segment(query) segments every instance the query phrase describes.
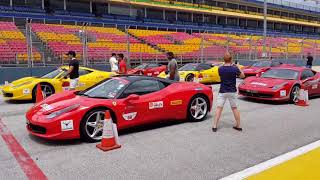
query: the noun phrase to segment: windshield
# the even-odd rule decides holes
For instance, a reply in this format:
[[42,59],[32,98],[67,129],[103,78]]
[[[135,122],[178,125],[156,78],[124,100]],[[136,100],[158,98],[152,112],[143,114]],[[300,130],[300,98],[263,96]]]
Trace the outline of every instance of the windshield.
[[257,62],[252,65],[254,67],[270,67],[271,66],[271,62],[267,61],[263,61],[261,62]]
[[136,67],[134,68],[137,69],[145,69],[147,65],[148,64],[142,64]]
[[[123,79],[119,78],[112,78],[114,79],[110,79],[83,93],[83,95],[94,98],[103,98],[112,99],[116,97],[121,91],[129,82]],[[79,95],[81,95],[80,93]]]
[[270,78],[283,79],[294,80],[298,79],[299,72],[297,71],[286,69],[272,69],[268,71],[261,75],[262,78]]
[[178,70],[181,71],[196,71],[198,64],[187,64],[183,66]]
[[68,72],[66,71],[68,70],[64,69],[58,68],[60,69],[57,69],[46,74],[41,77],[41,78],[45,78],[52,79],[59,75],[59,74],[63,72]]

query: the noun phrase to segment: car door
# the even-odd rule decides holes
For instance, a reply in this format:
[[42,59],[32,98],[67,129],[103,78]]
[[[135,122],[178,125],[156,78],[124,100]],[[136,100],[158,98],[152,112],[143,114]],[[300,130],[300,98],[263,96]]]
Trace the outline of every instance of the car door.
[[95,77],[94,77],[90,75],[94,72],[93,71],[85,69],[81,69],[80,67],[79,72],[79,81],[78,85],[77,90],[83,90],[88,88],[89,87],[93,86],[96,82],[96,81]]
[[119,98],[124,100],[131,95],[134,94],[139,96],[139,99],[127,102],[124,102],[125,107],[121,117],[125,126],[131,126],[161,120],[165,117],[165,107],[169,102],[164,98],[165,96],[161,91],[165,86],[163,83],[157,80],[147,79],[139,80],[134,82],[127,87]]
[[302,71],[301,78],[302,82],[305,87],[306,90],[308,90],[309,95],[313,95],[313,94],[317,93],[317,92],[319,88],[319,79],[317,78],[315,78],[315,74],[312,70],[308,69],[306,69]]

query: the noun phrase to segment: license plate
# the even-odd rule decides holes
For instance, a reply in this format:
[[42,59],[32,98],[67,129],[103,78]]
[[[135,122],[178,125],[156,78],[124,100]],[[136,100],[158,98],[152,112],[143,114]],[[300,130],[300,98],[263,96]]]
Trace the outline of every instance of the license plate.
[[246,92],[253,93],[258,93],[258,91],[254,90],[246,90]]

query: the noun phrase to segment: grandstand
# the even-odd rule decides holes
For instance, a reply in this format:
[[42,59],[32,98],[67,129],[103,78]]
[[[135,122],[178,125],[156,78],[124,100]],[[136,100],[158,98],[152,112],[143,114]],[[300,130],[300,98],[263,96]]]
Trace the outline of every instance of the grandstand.
[[[101,63],[106,61],[112,52],[119,53],[124,53],[131,62],[138,62],[154,60],[164,62],[166,52],[171,51],[175,53],[180,62],[198,61],[202,59],[207,60],[220,58],[227,51],[232,51],[238,59],[252,60],[262,58],[263,40],[262,34],[263,16],[263,7],[261,1],[249,0],[243,1],[175,0],[110,0],[105,3],[100,1],[52,0],[27,0],[23,1],[15,0],[2,0],[0,4],[0,64],[28,64],[31,60],[36,64],[54,64],[66,62],[65,52],[69,50],[75,50],[84,63]],[[311,2],[302,6],[297,3],[291,3],[285,1],[268,1],[268,32],[266,43],[267,54],[269,58],[288,59],[301,59],[310,51],[316,58],[320,56],[320,8],[313,7]],[[32,43],[27,43],[26,36],[26,18],[31,19],[30,24]],[[32,52],[29,58],[27,52],[28,46],[32,46]]]

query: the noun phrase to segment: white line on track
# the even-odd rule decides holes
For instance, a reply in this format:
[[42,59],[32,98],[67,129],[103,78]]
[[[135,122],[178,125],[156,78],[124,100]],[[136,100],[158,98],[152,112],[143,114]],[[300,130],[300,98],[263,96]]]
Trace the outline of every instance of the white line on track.
[[250,176],[261,172],[272,167],[282,163],[289,160],[306,153],[310,151],[319,147],[320,147],[320,140],[305,146],[304,146],[292,151],[274,158],[254,166],[234,174],[228,176],[221,179],[222,180],[239,180],[244,179]]

